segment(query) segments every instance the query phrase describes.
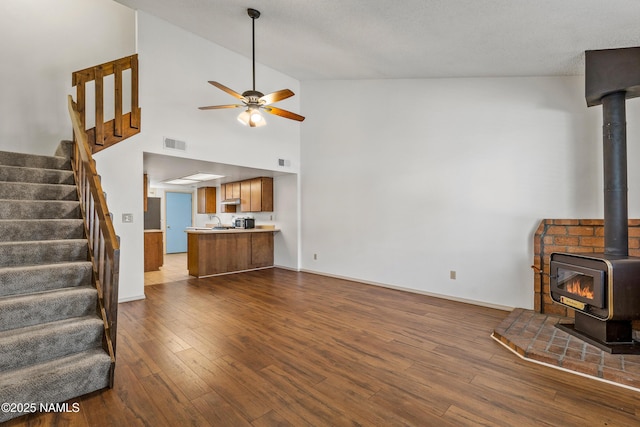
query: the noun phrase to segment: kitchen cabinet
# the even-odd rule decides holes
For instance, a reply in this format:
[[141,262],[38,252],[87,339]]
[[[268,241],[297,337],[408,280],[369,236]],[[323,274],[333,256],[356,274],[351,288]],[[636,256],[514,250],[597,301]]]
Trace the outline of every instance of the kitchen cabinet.
[[197,189],[197,210],[198,214],[212,214],[216,213],[216,187],[201,187]]
[[[236,199],[240,199],[240,182],[231,182],[233,183],[221,184],[221,197],[223,200]],[[232,205],[226,204],[222,206],[221,210],[226,213],[233,213],[237,212],[237,205]]]
[[249,212],[251,209],[251,180],[246,180],[241,182],[240,181],[241,188],[240,197],[241,201],[240,206],[240,211],[245,212]]
[[273,212],[273,179],[266,177],[260,177],[243,181],[242,180],[240,189],[241,207],[242,212]]
[[146,230],[144,233],[144,271],[158,271],[163,264],[163,255],[164,251],[163,242],[163,232],[160,230]]
[[235,199],[240,198],[240,182],[231,182],[233,183],[229,183],[225,184],[226,193],[225,194],[225,199]]
[[[241,212],[273,212],[273,178],[267,177],[260,177],[238,182],[228,183],[220,187],[224,189],[224,199],[240,199],[240,203],[239,207]],[[225,210],[225,212],[236,212],[237,206],[232,204],[234,210]]]
[[251,180],[251,212],[268,212],[273,211],[273,178],[263,178],[256,178]]

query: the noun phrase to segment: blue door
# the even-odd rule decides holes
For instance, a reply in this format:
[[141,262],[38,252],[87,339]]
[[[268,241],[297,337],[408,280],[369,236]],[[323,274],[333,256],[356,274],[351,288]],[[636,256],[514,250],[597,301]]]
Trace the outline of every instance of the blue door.
[[180,253],[187,252],[187,234],[184,230],[192,225],[192,194],[188,193],[166,192],[166,222],[167,226],[166,233],[166,253]]

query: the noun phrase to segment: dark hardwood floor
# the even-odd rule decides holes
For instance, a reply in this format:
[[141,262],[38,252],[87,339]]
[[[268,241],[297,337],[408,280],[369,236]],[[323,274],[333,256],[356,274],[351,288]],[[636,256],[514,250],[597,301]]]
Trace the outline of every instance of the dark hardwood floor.
[[64,414],[36,414],[11,421],[6,425],[125,426],[459,426],[623,426],[640,425],[640,395],[636,392],[521,360],[489,337],[493,329],[507,316],[507,312],[336,279],[278,269],[259,271],[204,279],[193,279],[145,287],[147,299],[120,304],[116,387],[70,401],[79,403],[80,412]]

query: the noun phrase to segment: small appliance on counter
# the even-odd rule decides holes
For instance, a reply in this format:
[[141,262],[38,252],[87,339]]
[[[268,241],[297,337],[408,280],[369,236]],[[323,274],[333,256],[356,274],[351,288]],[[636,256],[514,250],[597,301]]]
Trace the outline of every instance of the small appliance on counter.
[[255,219],[246,217],[244,218],[235,218],[234,223],[235,224],[233,224],[235,228],[244,229],[251,229],[255,228]]

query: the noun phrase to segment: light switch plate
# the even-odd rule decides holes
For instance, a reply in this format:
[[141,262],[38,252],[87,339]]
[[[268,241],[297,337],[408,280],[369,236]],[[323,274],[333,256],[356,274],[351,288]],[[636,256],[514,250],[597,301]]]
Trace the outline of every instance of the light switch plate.
[[122,222],[125,223],[133,223],[133,214],[131,213],[123,213],[122,216]]

